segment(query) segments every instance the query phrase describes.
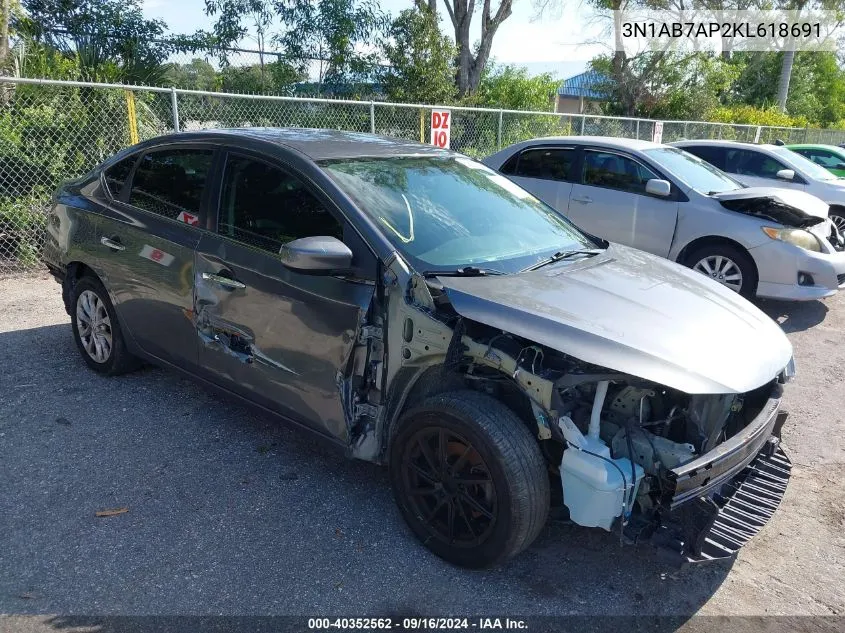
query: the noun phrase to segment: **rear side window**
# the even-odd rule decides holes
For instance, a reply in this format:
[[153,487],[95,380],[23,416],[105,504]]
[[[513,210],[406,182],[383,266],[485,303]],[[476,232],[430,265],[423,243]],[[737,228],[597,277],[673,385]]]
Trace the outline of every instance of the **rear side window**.
[[113,198],[118,198],[126,181],[131,173],[131,171],[137,159],[137,155],[133,155],[118,162],[105,170],[104,175],[107,187],[109,192]]
[[725,149],[721,147],[707,146],[685,146],[680,148],[725,171]]
[[212,162],[213,150],[178,149],[172,150],[153,151],[144,155],[136,169],[128,202],[134,206],[158,215],[192,224],[198,223],[202,195]]
[[526,150],[521,153],[516,167],[515,176],[557,181],[569,181],[571,170],[575,157],[575,150],[571,148],[537,148]]
[[257,160],[231,154],[226,163],[218,228],[218,232],[240,242],[277,254],[282,245],[296,239],[315,236],[332,236],[343,240],[343,226],[308,189],[298,179],[279,168]]
[[645,187],[648,180],[659,178],[651,170],[630,158],[613,153],[597,151],[587,151],[585,154],[583,170],[583,184],[588,185],[638,193],[645,193]]

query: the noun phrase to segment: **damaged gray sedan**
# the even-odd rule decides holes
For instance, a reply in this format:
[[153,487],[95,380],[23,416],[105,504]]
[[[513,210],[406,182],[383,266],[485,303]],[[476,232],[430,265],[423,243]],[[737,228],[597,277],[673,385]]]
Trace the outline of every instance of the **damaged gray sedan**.
[[176,370],[334,441],[355,458],[387,464],[397,505],[414,534],[434,553],[455,564],[477,567],[494,564],[527,548],[544,527],[551,507],[559,506],[575,524],[618,533],[628,543],[651,541],[680,561],[730,557],[765,524],[782,500],[791,466],[779,444],[782,385],[794,375],[791,346],[777,324],[726,287],[667,260],[591,237],[508,179],[466,157],[432,147],[360,134],[309,130],[248,129],[179,134],[133,146],[57,192],[49,219],[44,260],[61,285],[77,346],[90,369],[112,376],[148,361]]

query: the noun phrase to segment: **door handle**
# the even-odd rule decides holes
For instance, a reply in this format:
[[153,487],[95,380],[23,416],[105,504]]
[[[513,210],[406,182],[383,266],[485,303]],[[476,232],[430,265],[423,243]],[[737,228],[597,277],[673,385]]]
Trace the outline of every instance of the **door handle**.
[[115,251],[124,251],[126,247],[120,244],[119,239],[115,237],[114,239],[106,237],[101,237],[100,243]]
[[242,289],[246,288],[246,285],[232,278],[207,272],[203,272],[201,276],[203,280],[213,282],[229,289]]
[[588,196],[580,196],[578,197],[574,197],[573,196],[572,201],[577,202],[583,204],[588,204],[593,202],[592,198]]

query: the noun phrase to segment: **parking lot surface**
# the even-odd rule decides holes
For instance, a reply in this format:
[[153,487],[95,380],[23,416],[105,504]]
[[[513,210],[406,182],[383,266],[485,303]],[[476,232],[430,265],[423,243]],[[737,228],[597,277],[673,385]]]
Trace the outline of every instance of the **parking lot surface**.
[[[57,284],[48,276],[0,280],[0,614],[406,615],[691,614],[845,614],[845,294],[806,304],[762,303],[761,307],[782,324],[794,346],[799,377],[786,389],[784,443],[795,465],[785,500],[771,522],[730,562],[676,569],[660,561],[648,547],[620,547],[618,535],[551,522],[530,550],[503,566],[481,572],[454,568],[428,553],[407,530],[392,500],[385,469],[347,459],[333,448],[163,369],[149,368],[119,378],[103,378],[88,370],[75,348]],[[37,628],[38,619],[17,618],[5,623]],[[125,508],[129,511],[109,517],[94,516],[99,511]]]

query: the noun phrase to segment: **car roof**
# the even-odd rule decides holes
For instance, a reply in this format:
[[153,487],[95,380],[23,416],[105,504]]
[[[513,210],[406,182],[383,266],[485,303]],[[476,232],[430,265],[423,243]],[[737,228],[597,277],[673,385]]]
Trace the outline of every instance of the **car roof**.
[[415,156],[423,155],[440,156],[457,155],[453,152],[438,148],[434,146],[407,140],[365,133],[322,129],[300,128],[241,128],[217,129],[178,133],[162,137],[158,141],[171,139],[175,141],[217,140],[221,137],[234,137],[259,141],[293,149],[316,161],[329,159],[363,157]]
[[662,145],[649,141],[617,137],[595,136],[557,136],[555,137],[543,137],[521,142],[517,144],[523,147],[542,145],[550,145],[564,143],[568,143],[587,144],[611,148],[639,151],[660,147]]
[[681,147],[694,145],[701,146],[716,146],[738,148],[746,149],[750,148],[768,150],[776,150],[778,146],[771,144],[758,144],[751,142],[707,139],[695,140],[697,139],[686,139],[669,143],[674,146]]
[[801,143],[803,144],[787,144],[786,146],[787,148],[808,149],[815,149],[832,150],[842,154],[843,148],[839,146],[827,144]]

